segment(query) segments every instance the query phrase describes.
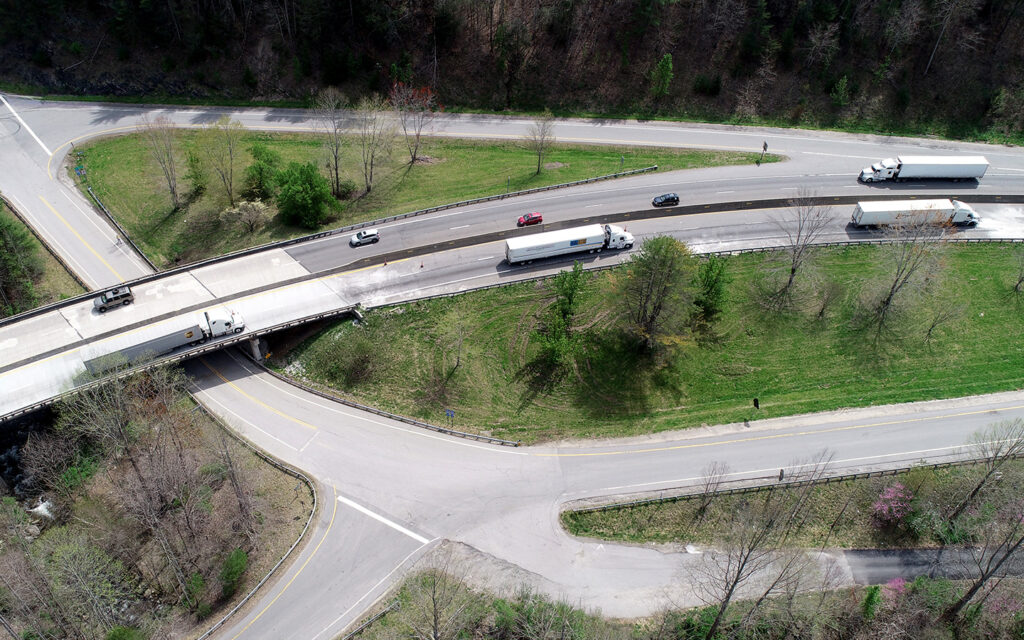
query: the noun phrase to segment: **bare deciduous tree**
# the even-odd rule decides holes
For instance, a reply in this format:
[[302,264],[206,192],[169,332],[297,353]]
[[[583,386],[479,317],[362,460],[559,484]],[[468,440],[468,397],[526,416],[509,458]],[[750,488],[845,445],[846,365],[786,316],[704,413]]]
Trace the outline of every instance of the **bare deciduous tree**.
[[729,474],[729,468],[728,464],[718,461],[714,461],[707,464],[702,471],[700,503],[697,510],[699,522],[703,518],[707,510],[725,479]]
[[242,474],[231,454],[231,447],[227,436],[221,432],[220,439],[220,447],[218,453],[221,460],[224,465],[238,504],[240,525],[251,543],[254,547],[257,541],[256,520],[252,503],[252,496],[247,484],[242,479]]
[[231,207],[235,207],[234,192],[234,168],[236,160],[242,152],[242,138],[245,131],[243,126],[238,120],[231,120],[228,115],[223,115],[214,124],[204,126],[200,134],[200,142],[197,146],[203,156],[206,165],[212,168],[221,180]]
[[481,599],[467,584],[465,569],[454,559],[451,547],[439,548],[435,566],[424,571],[414,577],[408,587],[408,602],[402,606],[398,616],[401,625],[407,628],[412,637],[424,640],[453,640],[460,637],[472,627]]
[[170,120],[165,116],[158,116],[154,120],[150,120],[148,115],[144,114],[140,123],[137,128],[139,133],[146,142],[152,156],[159,166],[165,178],[172,201],[173,208],[177,209],[180,205],[176,176],[174,129]]
[[816,293],[816,300],[814,306],[815,318],[820,321],[825,319],[833,306],[842,298],[844,291],[843,285],[833,280],[819,278],[815,287]]
[[1015,252],[1015,281],[1013,287],[1013,294],[1019,297],[1024,291],[1024,249],[1017,248]]
[[314,111],[316,118],[317,126],[325,132],[326,136],[324,147],[328,158],[327,165],[330,176],[332,194],[337,198],[341,197],[342,191],[341,163],[345,141],[346,119],[347,113],[345,109],[347,99],[340,91],[333,87],[329,87],[320,91],[314,99]]
[[54,493],[62,499],[69,501],[73,498],[72,493],[63,477],[64,472],[73,464],[78,447],[75,437],[64,434],[47,432],[30,436],[22,451],[22,469],[41,487]]
[[66,529],[58,529],[39,541],[45,547],[46,569],[55,586],[56,594],[84,624],[89,632],[104,635],[116,625],[126,622],[125,610],[121,606],[132,590],[132,581],[122,564],[89,542],[85,535],[73,533]]
[[970,446],[975,458],[983,460],[984,472],[972,489],[950,513],[947,519],[950,523],[955,521],[1000,470],[1006,462],[1024,455],[1024,420],[1018,418],[1011,421],[1005,421],[995,424],[972,436]]
[[774,220],[774,224],[778,227],[786,238],[785,247],[782,252],[785,256],[785,267],[784,280],[778,283],[767,295],[768,307],[778,310],[791,306],[797,275],[807,262],[814,244],[833,218],[833,209],[828,206],[818,206],[813,204],[813,193],[802,188],[797,197],[791,201],[791,215],[787,219]]
[[436,98],[431,88],[427,87],[416,88],[406,83],[395,82],[390,93],[390,101],[393,107],[397,111],[406,143],[410,156],[410,164],[414,164],[418,160],[422,134],[436,118]]
[[963,609],[981,594],[981,601],[987,596],[988,589],[1009,574],[1008,570],[1013,563],[1024,554],[1024,501],[1020,498],[1019,490],[1003,491],[1004,495],[999,507],[995,509],[993,517],[979,533],[979,538],[966,550],[973,560],[971,569],[972,581],[961,597],[947,607],[941,615],[941,620],[949,624],[954,624],[959,620]]
[[374,173],[379,163],[390,155],[395,137],[395,124],[388,111],[388,102],[375,93],[374,95],[362,98],[356,110],[356,131],[361,154],[362,168],[366,193],[371,191],[374,179]]
[[528,149],[537,155],[537,165],[536,174],[540,173],[542,169],[543,156],[550,146],[555,143],[554,126],[554,118],[548,109],[532,123],[524,137]]
[[945,234],[945,226],[937,224],[930,214],[915,214],[907,216],[887,229],[886,237],[889,241],[886,251],[890,267],[889,274],[878,290],[870,291],[866,302],[871,318],[871,324],[876,328],[876,339],[888,327],[900,301],[913,291],[918,290],[938,272],[939,266],[937,259]]
[[827,70],[839,49],[838,32],[838,23],[823,23],[814,27],[808,35],[807,65],[812,67],[822,64]]
[[941,22],[941,29],[932,50],[926,67],[922,75],[927,75],[945,33],[951,25],[955,27],[962,24],[967,20],[976,15],[982,5],[981,0],[939,0],[933,14],[937,22]]
[[889,54],[893,53],[899,48],[910,44],[918,35],[922,22],[928,13],[920,0],[905,0],[901,5],[899,11],[893,11],[884,28],[884,35],[886,42],[889,46]]
[[4,612],[14,612],[22,622],[40,638],[53,638],[37,626],[40,621],[49,620],[61,637],[77,639],[87,637],[78,627],[75,616],[68,610],[64,601],[58,597],[46,573],[42,560],[30,551],[23,527],[28,524],[26,513],[16,504],[0,503],[0,545],[3,551],[0,555],[0,585],[5,593]]
[[748,500],[734,515],[722,551],[705,552],[702,575],[696,587],[708,603],[717,605],[716,615],[704,636],[705,639],[714,638],[731,602],[757,576],[764,587],[748,611],[749,615],[780,589],[798,578],[805,565],[802,555],[781,553],[787,548],[788,537],[808,516],[804,507],[816,482],[824,476],[833,456],[824,450],[810,462],[793,465],[797,472],[795,479],[803,482],[792,489],[770,488]]

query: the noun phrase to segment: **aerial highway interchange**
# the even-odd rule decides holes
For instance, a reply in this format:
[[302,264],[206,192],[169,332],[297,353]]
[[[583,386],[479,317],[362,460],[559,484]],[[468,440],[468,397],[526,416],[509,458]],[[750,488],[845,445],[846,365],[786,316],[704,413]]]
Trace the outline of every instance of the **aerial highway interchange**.
[[[447,540],[470,562],[492,567],[490,572],[615,616],[645,615],[668,604],[697,604],[686,577],[696,557],[682,550],[633,547],[576,540],[561,530],[557,513],[566,502],[676,488],[695,483],[708,460],[728,462],[736,479],[768,477],[823,448],[834,453],[836,470],[865,469],[955,458],[972,432],[1000,418],[1024,415],[1024,394],[1016,393],[728,425],[613,442],[579,442],[512,448],[452,438],[339,405],[273,377],[232,350],[203,355],[186,363],[199,399],[250,442],[315,479],[321,508],[300,554],[246,608],[217,630],[217,637],[331,638],[344,630],[421,558]],[[783,198],[810,191],[818,196],[913,195],[988,199],[977,206],[983,223],[958,237],[1024,239],[1024,153],[996,146],[808,131],[614,121],[559,121],[554,132],[561,142],[656,145],[758,151],[764,143],[785,162],[648,175],[469,206],[380,225],[380,243],[353,250],[342,233],[150,279],[135,287],[137,304],[100,316],[88,299],[0,326],[0,416],[68,389],[85,357],[136,340],[179,311],[225,305],[242,312],[251,331],[310,314],[359,304],[369,307],[557,272],[572,260],[515,268],[503,263],[501,241],[445,250],[447,240],[506,231],[524,211],[542,211],[547,224],[647,209],[653,194],[678,191],[682,205],[709,204],[711,213],[625,222],[638,239],[668,232],[702,252],[783,244],[782,210],[714,211],[714,204]],[[197,126],[226,113],[252,129],[310,131],[314,124],[303,111],[186,109],[49,102],[5,95],[0,114],[0,190],[91,288],[98,288],[151,275],[151,268],[117,240],[114,230],[64,177],[63,161],[74,141],[133,131],[143,113],[166,116],[182,126]],[[861,167],[881,158],[909,152],[985,154],[992,166],[982,182],[861,185],[855,179]],[[530,123],[526,119],[451,115],[438,119],[434,135],[516,139]],[[851,207],[842,205],[822,240],[845,241],[871,237],[846,227]],[[838,552],[819,559],[840,566],[849,582],[863,579],[855,557]],[[348,267],[359,260],[422,247],[415,257]],[[588,267],[622,261],[624,252],[587,256]]]

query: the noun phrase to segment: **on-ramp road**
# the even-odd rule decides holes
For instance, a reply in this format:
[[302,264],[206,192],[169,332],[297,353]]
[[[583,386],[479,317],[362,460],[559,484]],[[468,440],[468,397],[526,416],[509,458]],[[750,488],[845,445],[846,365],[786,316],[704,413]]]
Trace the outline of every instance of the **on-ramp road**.
[[[955,456],[972,431],[995,420],[1022,415],[1024,396],[1019,394],[778,420],[621,442],[572,444],[514,450],[447,438],[336,405],[255,371],[247,361],[227,352],[190,363],[199,397],[249,440],[316,477],[324,505],[309,543],[288,569],[244,614],[230,620],[219,637],[329,638],[342,630],[440,539],[456,540],[547,593],[618,615],[639,615],[669,603],[696,603],[689,578],[701,557],[655,549],[574,540],[562,531],[556,518],[565,500],[657,489],[691,483],[709,460],[727,460],[739,477],[765,475],[826,446],[834,453],[839,467],[849,469]],[[660,190],[679,190],[684,204],[782,196],[807,186],[832,195],[929,192],[929,185],[866,187],[853,181],[859,167],[881,157],[910,152],[984,153],[994,165],[982,183],[944,187],[951,192],[1023,193],[1024,155],[1012,149],[955,143],[813,132],[687,125],[568,121],[559,123],[555,133],[563,141],[705,147],[757,151],[766,140],[770,151],[787,155],[791,162],[652,176],[527,200],[528,207],[542,201],[568,220],[585,210],[600,213],[632,209]],[[100,286],[146,273],[147,268],[131,255],[119,255],[112,231],[59,176],[58,165],[73,141],[133,129],[144,111],[195,127],[226,113],[255,129],[307,130],[312,126],[304,111],[279,110],[157,109],[139,107],[45,102],[8,96],[0,111],[0,187],[91,286]],[[439,121],[436,135],[518,138],[530,122],[513,118],[448,116]],[[492,223],[516,212],[523,203],[509,203],[486,214]],[[441,232],[446,218],[438,216],[414,223],[429,233]],[[818,558],[843,568],[851,580],[851,566],[838,553]],[[480,232],[470,227],[449,232],[471,236]]]

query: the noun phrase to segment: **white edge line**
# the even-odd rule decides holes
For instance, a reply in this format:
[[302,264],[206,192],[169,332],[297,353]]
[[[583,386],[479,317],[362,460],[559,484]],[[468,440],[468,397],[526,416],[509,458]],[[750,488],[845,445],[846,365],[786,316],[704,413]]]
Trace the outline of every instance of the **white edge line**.
[[[899,456],[907,456],[925,453],[960,449],[967,445],[960,444],[930,449],[869,456],[830,461],[830,464],[839,464]],[[676,483],[690,482],[702,479],[702,477],[691,477],[682,479],[668,480],[604,488],[596,491],[613,491],[662,484],[667,482]],[[777,469],[787,469],[791,470],[814,465],[812,464],[799,464],[797,465],[785,465],[780,467],[732,472],[724,476],[739,476],[759,473],[763,473]]]
[[223,403],[213,397],[204,389],[195,386],[195,394],[204,397],[205,401],[214,403],[220,406],[222,410],[232,415],[237,419],[264,435],[276,441],[286,447],[294,451],[299,451],[295,447],[289,444],[256,426],[255,424],[243,418],[235,412],[230,409]]
[[0,99],[12,114],[47,154],[48,156],[52,156],[52,153],[35,133],[6,100],[1,94]]
[[434,542],[437,538],[434,539],[418,547],[411,552],[390,572],[370,589],[345,611],[331,622],[311,640],[319,639],[323,633],[327,631],[347,615],[364,600],[377,589],[405,564],[410,558],[421,550],[427,544]]
[[[442,436],[429,432],[421,428],[409,429],[379,421],[366,416],[364,412],[356,408],[352,407],[317,396],[310,398],[303,398],[289,390],[296,387],[272,377],[265,379],[264,372],[250,369],[246,362],[238,360],[233,353],[228,352],[228,357],[248,373],[254,375],[256,380],[264,383],[279,392],[318,407],[349,417],[355,418],[384,428],[455,445],[510,455],[527,456],[526,452],[510,450],[503,446],[484,446],[474,443],[466,442],[461,438],[449,436]],[[284,386],[279,388],[273,382],[282,382]],[[320,398],[328,404],[319,403]]]
[[343,496],[339,495],[337,500],[370,517],[406,535],[423,544],[429,543],[428,539],[394,522]]

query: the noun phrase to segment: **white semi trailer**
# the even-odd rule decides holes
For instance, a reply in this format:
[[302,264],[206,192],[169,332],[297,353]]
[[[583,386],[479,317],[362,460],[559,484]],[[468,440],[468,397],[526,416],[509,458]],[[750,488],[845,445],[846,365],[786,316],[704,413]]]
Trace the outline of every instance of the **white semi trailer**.
[[192,324],[138,344],[123,348],[118,352],[97,357],[84,362],[87,371],[95,375],[101,374],[115,367],[126,365],[135,365],[168,353],[177,348],[187,345],[197,345],[205,342],[209,339],[233,333],[241,333],[244,329],[245,325],[240,313],[218,309],[197,314]]
[[929,199],[923,200],[881,201],[858,202],[851,217],[851,223],[854,227],[877,226],[884,226],[924,219],[933,224],[952,224],[964,226],[975,226],[982,218],[968,205],[957,200]]
[[982,156],[898,156],[894,158],[888,158],[863,169],[859,177],[860,182],[873,182],[885,180],[902,181],[908,179],[946,179],[956,181],[967,179],[979,179],[984,176],[989,166],[987,159]]
[[615,225],[594,224],[586,226],[547,232],[506,239],[506,259],[510,265],[530,262],[539,259],[581,252],[598,252],[604,249],[630,249],[635,241],[633,235]]

